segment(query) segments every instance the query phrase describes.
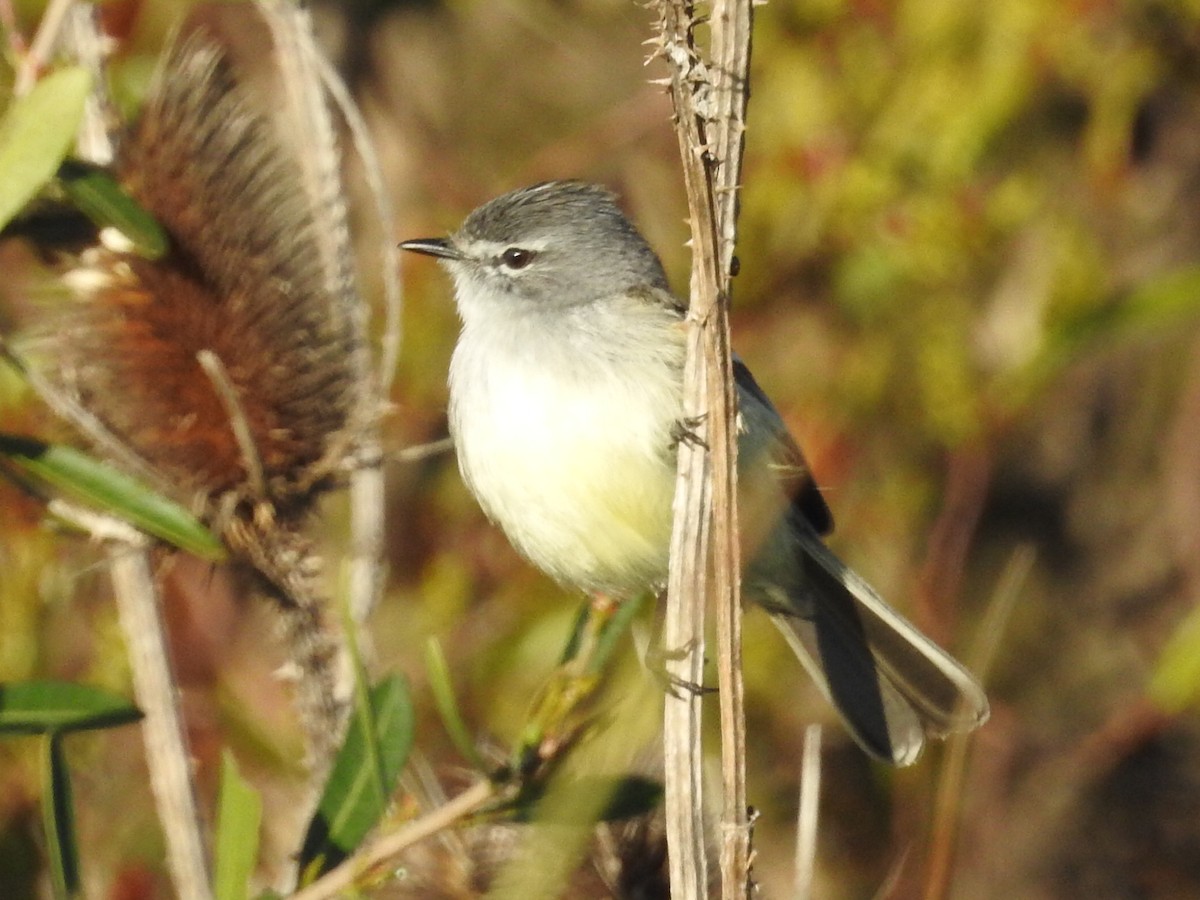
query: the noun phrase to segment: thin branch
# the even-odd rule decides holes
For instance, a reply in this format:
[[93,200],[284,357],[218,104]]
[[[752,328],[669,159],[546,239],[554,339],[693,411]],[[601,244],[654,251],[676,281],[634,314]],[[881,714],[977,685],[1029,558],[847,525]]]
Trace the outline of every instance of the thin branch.
[[27,45],[19,29],[16,13],[12,0],[0,0],[0,26],[7,41],[9,58],[20,60],[24,58],[28,51]]
[[63,28],[75,0],[50,0],[46,7],[37,31],[34,36],[17,72],[13,87],[13,95],[19,97],[29,92],[37,80],[39,71],[49,65],[50,58],[61,37]]
[[352,314],[362,334],[368,331],[368,316],[349,261],[351,239],[341,177],[341,162],[327,100],[340,112],[361,165],[383,234],[379,247],[385,309],[379,366],[374,368],[365,349],[359,362],[360,394],[357,415],[359,429],[355,442],[356,466],[350,477],[351,553],[348,603],[353,622],[360,627],[383,594],[381,561],[384,541],[385,493],[380,415],[397,366],[401,335],[401,298],[398,252],[393,239],[393,211],[366,124],[344,83],[315,42],[310,14],[278,0],[262,0],[264,9],[275,12],[272,29],[280,48],[279,64],[301,134],[316,135],[317,152],[301,153],[301,162],[312,180],[314,196],[324,196],[332,253],[328,270],[341,280],[331,286],[331,295],[353,305]]
[[[958,844],[959,822],[970,741],[966,734],[956,734],[948,742],[946,757],[940,775],[935,801],[923,896],[927,900],[940,900],[949,894],[954,858]],[[1016,603],[1021,596],[1036,558],[1036,552],[1028,545],[1021,545],[1010,557],[989,604],[972,655],[972,670],[985,680],[998,655],[1001,642]]]
[[265,475],[261,459],[244,409],[226,369],[219,357],[212,350],[204,349],[196,352],[196,359],[212,384],[224,408],[232,431],[240,450],[250,486],[257,497],[267,497]]
[[384,300],[384,318],[378,374],[379,393],[385,398],[389,393],[396,373],[402,338],[402,309],[403,301],[400,274],[401,259],[395,239],[395,219],[391,199],[368,127],[342,79],[324,55],[317,52],[315,60],[326,90],[345,120],[356,153],[363,168],[363,173],[383,238],[380,243],[381,271]]
[[391,452],[388,457],[389,461],[401,463],[410,463],[419,461],[451,451],[454,447],[452,438],[447,437],[441,439],[407,447]]
[[[140,548],[145,542],[145,536],[124,520],[77,505],[64,499],[55,497],[45,500],[46,510],[52,516],[85,533],[94,541],[103,543],[114,542]],[[30,491],[36,495],[41,492],[35,487]]]
[[818,831],[821,772],[821,725],[813,724],[806,729],[803,746],[800,783],[800,798],[798,806],[794,896],[795,900],[810,900],[814,897],[815,863]]
[[497,788],[491,781],[481,781],[449,801],[393,833],[380,837],[334,869],[307,887],[292,895],[291,900],[326,900],[350,889],[357,879],[371,870],[387,864],[409,847],[475,813],[496,796]]
[[[714,3],[712,23],[712,61],[706,65],[694,44],[695,8],[691,2],[660,2],[660,51],[670,67],[670,84],[691,220],[693,259],[688,320],[690,327],[684,389],[684,416],[703,422],[702,440],[680,448],[667,625],[668,650],[682,646],[676,641],[700,634],[710,535],[712,542],[712,588],[718,616],[718,672],[721,702],[723,779],[724,783],[721,837],[722,890],[724,898],[746,898],[749,889],[750,830],[745,799],[745,739],[741,672],[740,569],[736,507],[736,401],[729,336],[728,311],[747,91],[751,13],[749,0]],[[686,810],[673,804],[702,805],[702,798],[685,787],[672,790],[671,778],[682,778],[684,786],[698,781],[700,758],[698,705],[693,715],[676,714],[672,708],[685,701],[668,699],[665,739],[668,759],[685,750],[693,755],[690,765],[667,771],[668,828],[674,818],[681,825],[675,834],[670,833],[672,888],[689,896],[703,890],[694,860],[703,857]],[[678,634],[672,630],[673,615],[684,619]],[[689,812],[693,824],[700,809],[694,808]]]
[[199,805],[196,794],[186,734],[177,701],[177,688],[169,658],[165,627],[149,561],[150,539],[122,520],[55,497],[47,503],[47,512],[105,544],[120,624],[126,640],[136,701],[144,716],[141,725],[151,786],[167,848],[167,860],[176,893],[180,900],[210,900],[213,895]]
[[[384,503],[386,488],[381,453],[372,452],[373,459],[366,459],[352,474],[349,487],[350,527],[350,540],[349,581],[347,602],[353,624],[360,629],[383,593],[384,575],[381,563],[386,525]],[[358,636],[360,644],[368,644],[369,635],[362,630]],[[360,446],[358,455],[364,459],[368,454],[367,446]],[[373,437],[369,443],[378,451],[378,441]]]
[[109,565],[121,626],[126,638],[137,702],[145,716],[142,727],[150,780],[166,842],[168,864],[179,900],[208,900],[213,896],[201,819],[192,776],[191,760],[167,648],[165,627],[145,547],[113,546],[109,553]]

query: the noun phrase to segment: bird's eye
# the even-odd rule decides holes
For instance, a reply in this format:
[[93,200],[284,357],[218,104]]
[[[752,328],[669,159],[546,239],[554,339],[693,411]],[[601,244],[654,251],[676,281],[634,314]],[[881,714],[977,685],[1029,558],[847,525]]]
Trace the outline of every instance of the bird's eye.
[[527,267],[534,257],[534,252],[530,250],[516,247],[510,247],[503,251],[500,258],[505,267],[511,270],[519,270]]

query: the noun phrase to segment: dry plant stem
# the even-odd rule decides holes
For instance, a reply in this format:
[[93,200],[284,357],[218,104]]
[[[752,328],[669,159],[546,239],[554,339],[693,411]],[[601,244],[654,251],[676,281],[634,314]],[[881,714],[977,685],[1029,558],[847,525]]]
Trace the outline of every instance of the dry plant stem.
[[[710,422],[704,418],[705,361],[703,335],[692,318],[688,333],[683,395],[684,415],[695,416],[700,440],[680,442],[664,635],[668,674],[679,683],[697,685],[702,682],[704,650],[704,607],[707,591],[709,480],[706,455],[700,441],[706,440]],[[664,706],[665,816],[671,893],[680,900],[697,900],[708,896],[708,869],[704,817],[701,705],[699,693],[682,690],[667,693]],[[685,67],[694,59],[691,35],[692,11],[689,5],[664,2],[660,5],[662,50],[671,68],[670,82],[680,140],[689,205],[707,208],[707,177],[688,161],[698,140],[696,117],[687,111],[692,92]],[[699,312],[698,292],[708,280],[701,271],[703,242],[694,240],[701,220],[692,208],[693,266],[691,281],[691,312]]]
[[[718,672],[721,697],[723,796],[720,851],[723,897],[746,898],[749,889],[750,833],[745,797],[745,741],[741,671],[740,568],[736,511],[736,404],[728,326],[728,300],[736,229],[737,189],[743,140],[750,30],[750,2],[715,3],[712,18],[713,81],[699,58],[693,39],[694,4],[683,2],[660,3],[662,52],[668,64],[692,228],[693,262],[688,320],[690,327],[684,390],[684,416],[702,418],[707,454],[699,446],[681,447],[669,587],[668,648],[677,649],[688,628],[672,635],[672,615],[703,605],[709,529],[711,520],[713,591],[718,617]],[[672,708],[685,701],[668,699],[665,742],[668,760],[686,750],[693,758],[688,764],[669,764],[667,772],[667,816],[673,890],[702,897],[704,872],[696,870],[695,859],[703,860],[703,836],[694,830],[700,810],[680,808],[684,803],[701,804],[698,769],[701,765],[698,707],[694,719],[672,715]],[[675,777],[697,790],[693,797],[671,784]],[[697,729],[672,735],[673,728]],[[703,632],[694,623],[690,633]]]
[[241,452],[249,483],[256,496],[266,496],[266,485],[263,467],[246,415],[225,367],[217,355],[210,350],[204,349],[196,354],[197,360],[212,384],[225,409],[229,423]]
[[[923,895],[926,900],[939,900],[949,895],[954,858],[958,842],[960,812],[970,739],[967,734],[954,735],[949,742],[937,789]],[[980,638],[971,659],[972,669],[984,680],[997,658],[1002,637],[1013,610],[1032,569],[1036,555],[1031,546],[1023,545],[1014,552],[1001,576],[979,632]]]
[[[350,505],[350,570],[347,602],[352,623],[360,628],[382,595],[384,579],[381,563],[383,552],[385,520],[383,499],[385,495],[384,471],[377,442],[372,435],[370,451],[365,444],[360,449],[360,456],[365,457],[369,451],[374,459],[367,460],[352,474],[349,487]],[[361,647],[369,636],[364,632],[356,635]]]
[[[680,482],[676,490],[668,602],[663,632],[668,674],[679,685],[700,685],[703,678],[704,642],[703,605],[706,589],[707,520],[704,514],[708,501],[704,454],[697,449],[681,445],[679,453]],[[699,692],[682,689],[668,692],[664,704],[665,808],[672,896],[685,900],[707,897],[707,865],[704,820],[701,700]]]
[[366,122],[341,78],[325,56],[318,53],[315,60],[326,90],[344,119],[356,153],[363,168],[363,173],[383,237],[380,247],[384,310],[383,332],[380,339],[380,354],[378,380],[380,394],[385,398],[390,392],[399,358],[402,333],[402,299],[400,275],[400,256],[395,239],[395,218],[390,196]]
[[164,625],[145,546],[114,546],[108,557],[121,626],[127,641],[137,703],[145,715],[142,728],[151,784],[167,846],[168,863],[177,896],[182,900],[210,900],[212,891],[199,809],[192,778],[192,767],[166,644]]
[[453,449],[453,438],[446,437],[441,439],[399,449],[389,454],[389,460],[399,463],[409,463],[421,461],[443,453],[447,453]]
[[76,3],[70,10],[63,30],[62,43],[69,48],[74,59],[92,73],[92,88],[85,106],[85,114],[77,135],[77,148],[82,157],[98,165],[110,165],[114,157],[114,145],[109,129],[117,117],[112,99],[107,86],[106,64],[110,51],[110,41],[101,31],[97,22],[98,12],[94,3]]
[[[359,370],[363,417],[355,448],[356,468],[350,475],[351,555],[348,604],[352,622],[360,627],[382,595],[383,577],[380,567],[384,540],[384,473],[380,463],[383,454],[378,418],[395,371],[399,354],[401,302],[398,253],[392,239],[394,215],[366,125],[341,79],[314,42],[310,15],[278,0],[265,0],[264,4],[290,24],[278,30],[280,45],[297,51],[280,57],[291,94],[289,100],[299,122],[321,122],[333,133],[325,96],[342,116],[361,164],[385,239],[379,242],[385,306],[381,361],[377,371],[365,357]],[[304,161],[315,186],[341,183],[334,174],[342,168],[330,141],[330,153],[304,154]],[[367,315],[360,299],[354,296],[365,332]],[[329,199],[339,207],[334,218],[345,220],[340,196]],[[339,274],[352,280],[349,267]],[[360,639],[360,647],[369,643]]]
[[0,26],[3,30],[5,36],[10,57],[14,59],[22,59],[28,50],[23,37],[19,32],[16,14],[13,4],[13,0],[0,0]]
[[37,31],[21,64],[18,69],[13,87],[13,95],[18,97],[28,93],[37,79],[39,70],[48,66],[51,55],[58,42],[65,22],[75,0],[50,0],[46,7]]
[[806,729],[802,754],[796,847],[794,900],[812,900],[814,893],[815,862],[818,832],[818,818],[821,776],[821,725],[813,724]]
[[470,815],[478,811],[496,795],[496,787],[491,781],[481,781],[448,802],[393,833],[381,836],[350,858],[307,887],[292,895],[291,900],[325,900],[349,891],[359,877],[373,869],[386,865],[407,848]]
[[381,410],[394,378],[400,353],[402,300],[399,256],[394,239],[394,215],[390,198],[366,123],[341,78],[323,54],[316,52],[313,59],[326,91],[345,121],[355,152],[359,159],[383,237],[379,246],[384,306],[384,316],[378,373],[373,382],[374,399],[368,405],[371,410],[371,421],[364,429],[358,450],[360,465],[350,477],[350,492],[352,559],[348,602],[352,621],[361,626],[382,595],[384,578],[381,569],[385,528],[384,503],[385,491],[381,441],[376,410]]
[[[737,454],[736,409],[728,317],[748,96],[752,22],[752,0],[716,0],[710,25],[715,114],[708,138],[715,147],[712,197],[715,207],[719,300],[716,307],[717,322],[706,331],[710,341],[709,396],[722,395],[721,411],[711,432],[714,442],[713,470],[715,574],[722,751],[723,794],[721,848],[722,895],[726,898],[747,898],[750,889],[751,833],[746,796],[744,690],[741,653],[742,649],[739,540],[736,498],[736,458]],[[724,455],[715,448],[718,440],[724,443]]]
[[48,512],[106,543],[120,624],[126,639],[136,700],[144,716],[141,726],[152,791],[167,847],[168,866],[179,900],[210,900],[212,893],[203,829],[193,778],[192,766],[167,648],[164,623],[148,558],[149,540],[123,521],[56,499],[49,501]]

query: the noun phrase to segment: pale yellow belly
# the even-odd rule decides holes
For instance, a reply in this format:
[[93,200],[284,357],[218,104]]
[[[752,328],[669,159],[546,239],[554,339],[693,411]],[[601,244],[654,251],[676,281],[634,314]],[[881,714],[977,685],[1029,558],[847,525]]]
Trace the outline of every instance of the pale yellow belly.
[[524,555],[559,582],[624,597],[661,584],[666,578],[674,483],[674,462],[670,452],[671,428],[678,415],[678,388],[672,384],[624,386],[618,380],[588,379],[565,386],[530,365],[492,366],[478,373],[457,371],[458,378],[480,377],[468,387],[475,400],[468,413],[458,401],[453,412],[453,425],[462,474],[486,511]]

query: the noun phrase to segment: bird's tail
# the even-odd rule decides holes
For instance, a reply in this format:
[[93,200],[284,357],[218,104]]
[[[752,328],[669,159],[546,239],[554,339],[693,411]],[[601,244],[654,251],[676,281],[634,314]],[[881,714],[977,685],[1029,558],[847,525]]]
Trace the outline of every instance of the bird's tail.
[[927,735],[939,737],[977,727],[987,719],[989,710],[986,695],[974,676],[880,598],[873,589],[830,551],[810,528],[793,535],[803,569],[800,591],[758,586],[768,597],[768,609],[793,650],[845,721],[856,741],[870,754],[898,766],[911,764],[922,750]]

